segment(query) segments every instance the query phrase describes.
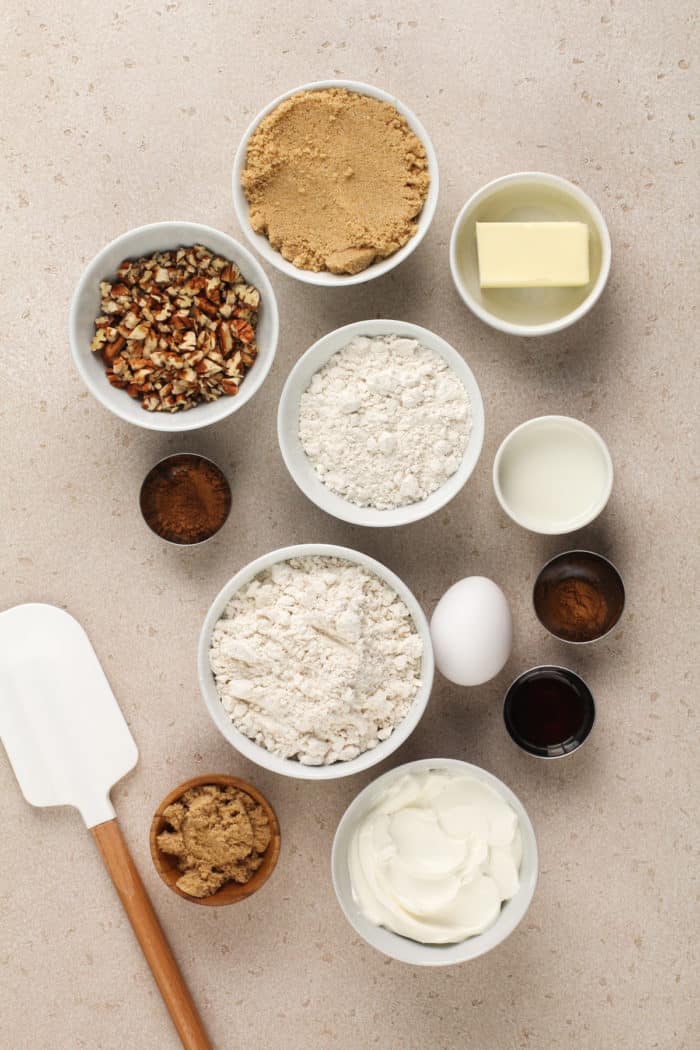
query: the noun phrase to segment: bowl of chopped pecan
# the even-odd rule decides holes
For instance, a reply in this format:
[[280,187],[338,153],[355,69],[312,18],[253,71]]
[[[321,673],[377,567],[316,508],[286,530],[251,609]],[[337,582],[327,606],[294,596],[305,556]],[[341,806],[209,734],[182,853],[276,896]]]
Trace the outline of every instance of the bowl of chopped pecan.
[[271,283],[251,252],[226,234],[208,226],[185,222],[163,222],[132,229],[105,246],[85,268],[72,299],[69,322],[71,352],[80,376],[97,400],[121,419],[147,429],[171,432],[195,430],[220,421],[248,402],[266,379],[276,351],[279,325],[277,304]]

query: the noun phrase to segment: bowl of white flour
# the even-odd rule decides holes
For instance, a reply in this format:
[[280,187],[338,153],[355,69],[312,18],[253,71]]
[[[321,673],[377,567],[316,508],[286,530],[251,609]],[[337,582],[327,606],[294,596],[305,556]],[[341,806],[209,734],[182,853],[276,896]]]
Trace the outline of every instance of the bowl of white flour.
[[427,329],[405,322],[382,319],[362,321],[336,329],[318,340],[296,363],[284,386],[278,409],[278,439],[283,459],[294,481],[310,500],[332,516],[356,525],[387,527],[411,523],[435,513],[459,493],[476,466],[482,447],[484,432],[484,408],[477,381],[463,357],[449,344]]
[[434,662],[428,622],[413,593],[391,570],[359,551],[328,544],[306,544],[282,548],[256,559],[235,575],[222,589],[209,609],[200,634],[198,649],[199,682],[205,705],[219,732],[244,756],[275,773],[303,779],[334,779],[365,770],[384,760],[408,738],[422,717],[432,689]]

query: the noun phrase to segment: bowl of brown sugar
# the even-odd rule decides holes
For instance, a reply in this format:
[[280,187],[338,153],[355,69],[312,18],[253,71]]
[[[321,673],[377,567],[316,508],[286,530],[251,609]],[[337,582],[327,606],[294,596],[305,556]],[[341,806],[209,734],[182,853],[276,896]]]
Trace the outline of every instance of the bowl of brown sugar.
[[206,457],[191,453],[178,453],[166,457],[154,465],[142,483],[139,499],[140,508],[145,522],[154,533],[167,542],[181,546],[193,546],[204,542],[213,537],[223,526],[229,514],[231,505],[231,490],[227,479],[218,466]]
[[240,142],[233,166],[233,201],[238,221],[247,238],[265,260],[290,277],[316,285],[341,286],[363,282],[388,272],[414,251],[426,233],[434,215],[438,192],[437,158],[429,136],[414,114],[395,97],[371,85],[345,80],[326,80],[303,85],[276,98],[255,118]]
[[255,787],[236,777],[210,773],[187,780],[168,794],[154,814],[150,832],[150,845],[153,862],[161,878],[176,894],[194,903],[210,906],[222,906],[238,902],[252,895],[267,881],[276,865],[280,849],[280,830],[276,814],[268,801]]
[[612,563],[602,555],[590,551],[575,550],[561,553],[549,561],[541,570],[534,585],[533,600],[536,615],[544,627],[558,639],[572,643],[587,643],[601,639],[617,625],[623,612],[625,603],[625,590],[621,575]]

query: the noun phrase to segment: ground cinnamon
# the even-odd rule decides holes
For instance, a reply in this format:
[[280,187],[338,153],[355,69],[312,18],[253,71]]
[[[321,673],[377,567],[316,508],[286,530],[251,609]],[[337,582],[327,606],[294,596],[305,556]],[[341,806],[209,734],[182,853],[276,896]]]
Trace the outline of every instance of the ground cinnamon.
[[554,590],[553,596],[560,621],[571,629],[585,627],[590,629],[599,630],[604,626],[608,615],[608,607],[603,595],[585,580],[575,578],[561,581]]
[[625,593],[623,581],[617,569],[604,556],[588,551],[570,551],[561,554],[550,560],[541,571],[535,583],[533,598],[536,614],[544,626],[562,640],[574,642],[589,642],[602,637],[610,631],[620,619],[625,603]]
[[224,475],[214,463],[200,456],[192,454],[178,454],[161,461],[149,472],[142,486],[140,501],[142,513],[149,527],[161,537],[172,542],[185,545],[198,543],[209,538],[221,528],[229,513],[231,501],[230,487]]

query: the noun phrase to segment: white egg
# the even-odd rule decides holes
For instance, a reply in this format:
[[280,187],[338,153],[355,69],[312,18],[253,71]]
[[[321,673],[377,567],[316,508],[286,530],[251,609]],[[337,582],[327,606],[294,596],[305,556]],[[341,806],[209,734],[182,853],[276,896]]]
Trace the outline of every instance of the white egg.
[[430,627],[436,666],[447,679],[458,685],[473,686],[487,682],[500,672],[509,658],[512,645],[512,619],[508,602],[502,590],[490,579],[475,575],[458,581],[443,595],[433,613]]

